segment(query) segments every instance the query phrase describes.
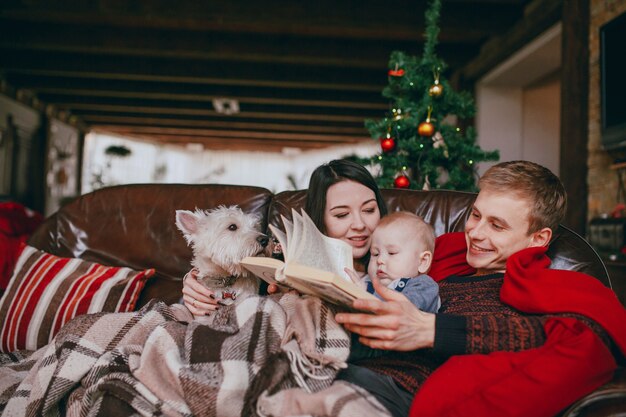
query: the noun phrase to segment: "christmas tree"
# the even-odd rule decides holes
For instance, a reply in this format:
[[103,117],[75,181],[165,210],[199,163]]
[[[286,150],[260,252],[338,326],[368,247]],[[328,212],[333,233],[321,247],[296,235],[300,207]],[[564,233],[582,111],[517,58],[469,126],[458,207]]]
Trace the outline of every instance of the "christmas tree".
[[474,116],[475,108],[472,96],[466,92],[455,92],[443,76],[446,66],[436,55],[435,50],[439,30],[438,23],[442,0],[433,0],[426,12],[426,39],[422,58],[395,51],[391,54],[389,64],[389,82],[382,95],[390,100],[391,110],[383,120],[366,120],[365,125],[374,139],[380,141],[381,153],[371,158],[357,159],[361,164],[374,166],[379,186],[386,188],[447,189],[474,191],[476,187],[476,164],[481,161],[498,160],[498,151],[485,152],[476,145],[476,133],[472,126],[460,127],[462,122]]

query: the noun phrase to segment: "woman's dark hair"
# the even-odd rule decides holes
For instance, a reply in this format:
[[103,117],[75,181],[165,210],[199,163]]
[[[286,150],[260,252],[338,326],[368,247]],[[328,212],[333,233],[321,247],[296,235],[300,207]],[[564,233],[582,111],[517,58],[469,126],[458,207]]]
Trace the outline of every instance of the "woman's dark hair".
[[359,164],[345,159],[333,160],[316,168],[311,175],[307,195],[305,210],[321,232],[325,233],[326,229],[324,223],[324,214],[326,206],[326,198],[328,189],[333,185],[340,182],[350,180],[361,184],[373,191],[377,202],[381,217],[387,214],[387,208],[380,191],[373,177],[368,170]]

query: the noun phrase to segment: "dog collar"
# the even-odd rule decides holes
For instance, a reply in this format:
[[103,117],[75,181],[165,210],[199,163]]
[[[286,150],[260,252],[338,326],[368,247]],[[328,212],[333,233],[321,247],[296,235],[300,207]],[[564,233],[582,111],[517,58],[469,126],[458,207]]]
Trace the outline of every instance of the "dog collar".
[[212,287],[229,287],[233,285],[237,278],[236,276],[228,276],[230,277],[208,278],[201,278],[202,282],[203,282]]

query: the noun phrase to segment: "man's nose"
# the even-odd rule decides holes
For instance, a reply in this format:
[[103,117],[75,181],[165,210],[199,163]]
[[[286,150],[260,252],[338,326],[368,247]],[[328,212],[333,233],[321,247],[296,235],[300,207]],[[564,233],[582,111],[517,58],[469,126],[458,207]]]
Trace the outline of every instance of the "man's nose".
[[470,237],[475,239],[479,239],[483,237],[484,237],[484,226],[483,222],[477,222],[471,226],[468,231],[469,238]]

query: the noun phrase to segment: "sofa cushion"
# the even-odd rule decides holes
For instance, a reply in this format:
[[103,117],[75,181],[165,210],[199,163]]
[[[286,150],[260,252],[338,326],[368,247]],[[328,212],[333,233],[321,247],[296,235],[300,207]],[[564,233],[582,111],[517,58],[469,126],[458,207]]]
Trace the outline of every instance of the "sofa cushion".
[[43,220],[43,216],[16,202],[0,202],[0,291],[5,290],[9,281],[22,245]]
[[0,331],[0,351],[7,352],[21,349],[34,350],[46,345],[66,322],[78,315],[103,311],[108,312],[124,312],[134,310],[137,299],[148,278],[154,274],[154,269],[138,271],[123,267],[110,267],[99,264],[71,258],[61,258],[41,251],[29,246],[25,246],[18,260],[9,285],[0,302],[0,317],[4,317]]
[[157,298],[169,304],[177,302],[182,294],[182,278],[191,268],[192,251],[175,224],[175,210],[211,209],[223,205],[238,205],[244,212],[258,215],[261,220],[261,231],[267,228],[267,212],[273,194],[265,188],[245,186],[209,184],[131,184],[100,189],[80,197],[65,205],[47,219],[31,236],[27,244],[57,256],[77,258],[114,266],[128,267],[138,270],[156,268],[156,277],[147,282],[138,302],[138,307],[145,305],[150,299]]

